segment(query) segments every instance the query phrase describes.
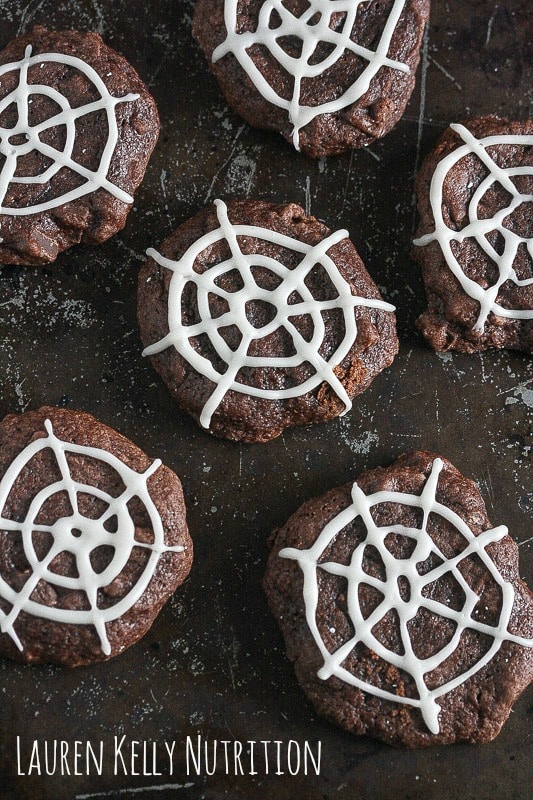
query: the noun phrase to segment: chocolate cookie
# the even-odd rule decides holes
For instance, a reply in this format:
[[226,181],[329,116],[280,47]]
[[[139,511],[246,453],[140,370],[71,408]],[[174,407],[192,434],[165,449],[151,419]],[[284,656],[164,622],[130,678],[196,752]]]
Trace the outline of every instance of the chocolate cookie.
[[355,483],[342,486],[304,504],[274,536],[264,582],[270,606],[279,623],[300,684],[322,716],[356,734],[367,734],[389,743],[410,747],[457,742],[484,742],[494,738],[509,715],[512,704],[533,677],[533,595],[518,576],[518,548],[503,526],[492,528],[476,484],[459,473],[449,462],[429,453],[419,452],[403,456],[390,468],[365,471]]
[[400,119],[414,87],[423,31],[429,12],[429,0],[372,0],[365,2],[318,0],[286,0],[282,3],[271,0],[197,0],[192,30],[203,49],[212,70],[230,107],[254,127],[278,131],[299,150],[317,158],[364,146],[385,135]]
[[393,307],[384,303],[344,229],[334,233],[294,204],[280,205],[256,201],[231,201],[227,206],[219,200],[182,225],[164,241],[159,252],[152,249],[139,277],[138,314],[144,350],[180,405],[205,428],[222,437],[249,442],[263,442],[278,436],[285,427],[330,419],[350,409],[352,398],[364,390],[381,370],[392,362],[398,348]]
[[55,32],[36,26],[31,32],[10,42],[0,54],[0,264],[43,265],[54,261],[59,253],[77,243],[101,243],[123,228],[133,201],[132,195],[140,183],[159,133],[158,113],[153,99],[135,71],[124,58],[105,45],[98,34],[73,31]]
[[0,424],[0,654],[31,663],[53,662],[73,667],[113,657],[140,639],[148,630],[167,598],[187,576],[192,562],[192,544],[187,531],[184,500],[179,478],[158,460],[153,461],[130,441],[85,413],[49,407],[6,417]]
[[428,155],[417,178],[418,204],[421,218],[414,255],[422,267],[429,307],[416,322],[418,327],[430,345],[437,351],[456,350],[469,353],[496,347],[533,352],[533,121],[514,122],[492,116],[468,120],[451,126],[444,133],[433,152]]

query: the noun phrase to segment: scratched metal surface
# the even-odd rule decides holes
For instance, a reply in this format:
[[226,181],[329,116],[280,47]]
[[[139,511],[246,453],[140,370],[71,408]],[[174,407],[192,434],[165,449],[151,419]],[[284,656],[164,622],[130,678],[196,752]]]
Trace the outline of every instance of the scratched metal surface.
[[[413,321],[424,305],[421,282],[408,254],[416,219],[412,190],[415,169],[445,125],[467,113],[497,112],[524,118],[532,107],[532,31],[528,0],[472,0],[458,4],[435,0],[415,91],[403,120],[385,140],[364,151],[316,163],[296,154],[278,136],[251,130],[228,111],[191,37],[191,0],[77,0],[73,2],[0,0],[0,45],[35,24],[96,29],[137,67],[158,101],[163,133],[124,231],[102,247],[77,247],[59,258],[55,267],[48,270],[0,269],[0,415],[49,403],[85,409],[113,426],[174,468],[183,479],[196,555],[191,578],[170,602],[144,640],[121,657],[99,666],[71,671],[0,663],[1,800],[59,800],[76,797],[247,798],[254,794],[275,799],[372,798],[400,798],[524,798],[529,795],[528,696],[522,697],[497,741],[485,746],[402,752],[344,733],[318,719],[297,686],[260,588],[269,532],[310,496],[352,478],[365,467],[389,463],[399,453],[419,447],[439,451],[479,482],[494,524],[507,524],[520,546],[523,575],[531,574],[533,551],[531,470],[533,387],[532,362],[519,354],[491,352],[480,356],[434,355],[413,331]],[[347,227],[374,277],[398,310],[401,351],[394,365],[357,401],[350,415],[327,425],[292,431],[266,446],[248,446],[213,440],[179,412],[141,354],[135,316],[135,278],[146,247],[158,243],[180,222],[216,196],[295,200],[333,227]],[[322,741],[322,768],[320,777],[279,775],[190,777],[185,774],[182,750],[186,735],[220,739]],[[15,741],[19,734],[24,754],[34,739],[105,742],[105,776],[16,776]],[[179,755],[171,776],[161,754],[162,776],[113,774],[111,741],[125,734],[129,740],[175,741]]]

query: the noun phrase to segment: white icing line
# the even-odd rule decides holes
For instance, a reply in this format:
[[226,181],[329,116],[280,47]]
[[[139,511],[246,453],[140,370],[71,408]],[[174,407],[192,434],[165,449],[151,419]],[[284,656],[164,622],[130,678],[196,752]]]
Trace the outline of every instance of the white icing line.
[[[131,93],[119,98],[113,97],[96,71],[87,63],[76,57],[58,53],[45,53],[31,56],[32,48],[29,44],[22,60],[0,66],[0,83],[2,76],[18,70],[19,78],[17,87],[0,101],[0,113],[14,103],[17,108],[18,118],[15,127],[8,129],[0,127],[0,152],[5,158],[0,175],[0,214],[11,216],[27,216],[52,209],[102,188],[123,202],[131,204],[133,200],[132,196],[111,182],[107,177],[119,135],[115,112],[117,104],[137,100],[140,95]],[[45,63],[58,63],[67,65],[81,72],[92,84],[100,94],[100,99],[72,109],[67,98],[54,88],[46,85],[28,83],[29,67]],[[51,200],[20,208],[3,205],[11,184],[45,184],[62,168],[74,172],[85,180],[80,186]],[[89,170],[72,157],[76,136],[76,121],[82,117],[101,111],[105,111],[108,131],[107,138],[97,171]],[[37,125],[31,125],[29,119],[29,104],[33,94],[48,97],[62,110]],[[35,150],[53,162],[40,176],[15,175],[20,158]],[[54,127],[62,127],[66,133],[65,147],[60,151],[40,139],[42,133]],[[25,141],[21,143],[12,143],[15,137],[24,137]]]
[[[533,319],[533,309],[511,309],[501,306],[498,302],[499,290],[505,282],[509,281],[520,287],[533,286],[533,278],[518,279],[514,267],[518,249],[521,245],[526,247],[531,259],[533,259],[533,239],[520,236],[505,227],[504,220],[523,203],[533,203],[533,193],[520,192],[512,179],[518,176],[528,176],[533,180],[533,167],[499,167],[486,148],[509,145],[533,146],[533,135],[491,135],[478,140],[464,125],[456,124],[450,126],[460,137],[464,143],[450,153],[438,163],[432,177],[430,189],[430,202],[435,224],[435,230],[415,240],[414,245],[424,246],[436,241],[439,245],[449,268],[460,283],[465,293],[480,304],[479,314],[473,330],[482,333],[490,314],[511,319]],[[469,203],[468,212],[469,221],[462,230],[456,231],[448,227],[443,217],[443,187],[448,173],[461,159],[474,154],[483,164],[489,173],[476,190]],[[467,276],[452,248],[453,242],[462,242],[472,237],[498,268],[499,277],[493,285],[485,288]],[[494,183],[499,183],[511,196],[508,205],[500,209],[490,218],[478,218],[478,211],[481,201]],[[499,254],[489,242],[486,235],[497,230],[504,240],[503,254]]]
[[[383,29],[377,48],[373,51],[355,43],[350,37],[357,28],[356,17],[360,5],[376,0],[309,0],[309,7],[298,17],[283,4],[282,0],[264,0],[259,12],[256,31],[237,33],[238,0],[224,0],[224,15],[227,37],[213,52],[212,61],[216,62],[229,53],[233,54],[256,88],[267,101],[286,110],[293,127],[293,145],[299,150],[299,132],[317,116],[338,111],[355,103],[367,92],[371,82],[378,72],[385,67],[405,73],[410,71],[406,64],[390,59],[388,55],[392,39],[405,5],[405,0],[395,0]],[[303,81],[319,80],[323,73],[334,65],[346,52],[353,53],[368,62],[361,75],[338,98],[312,106],[300,104]],[[279,66],[293,78],[292,96],[288,100],[277,93],[260,70],[249,51],[256,46],[266,48]],[[297,37],[303,44],[299,57],[290,56],[280,44],[280,40],[289,36]],[[314,65],[309,63],[320,43],[332,44],[333,50],[325,59]],[[341,30],[335,31],[330,26],[332,14],[344,14],[345,20]],[[282,22],[276,27],[271,27],[273,14]]]
[[[395,307],[383,301],[355,296],[328,254],[330,249],[348,236],[347,230],[339,230],[313,246],[265,228],[230,223],[225,202],[215,200],[219,227],[209,232],[193,243],[178,262],[165,258],[151,247],[146,254],[172,273],[168,301],[168,334],[161,340],[145,348],[142,355],[155,355],[173,346],[198,373],[215,383],[215,389],[201,412],[200,422],[203,427],[209,428],[213,414],[228,391],[274,400],[302,396],[326,381],[346,406],[343,414],[351,408],[351,401],[334,371],[348,353],[356,340],[357,328],[354,309],[360,306],[393,312]],[[236,378],[244,367],[283,369],[299,366],[308,362],[316,372],[297,386],[281,389],[272,389],[249,386]],[[295,352],[292,356],[260,358],[248,354],[250,344],[275,332],[282,327],[292,336]],[[286,248],[303,256],[300,262],[292,271],[275,259],[259,254],[244,254],[240,248],[238,237],[252,238]],[[342,341],[327,362],[319,353],[325,330],[322,314],[330,309],[340,309],[343,314],[345,333]],[[305,282],[307,277],[318,264],[325,270],[338,295],[334,300],[321,301],[314,298]],[[225,240],[231,249],[231,257],[199,274],[193,269],[197,258],[206,248]],[[265,301],[276,309],[275,317],[263,327],[257,330],[248,319],[246,305],[253,301]],[[191,339],[206,333],[215,349],[228,367],[222,375],[215,369],[209,359],[198,352],[191,344]],[[185,325],[182,319],[182,297],[187,284],[195,285],[200,323]],[[252,270],[254,266],[265,267],[282,280],[274,290],[264,289],[255,282]],[[227,292],[216,285],[217,278],[235,269],[239,271],[244,286],[236,292]],[[309,343],[304,339],[291,320],[300,315],[309,315],[313,323],[313,335]],[[224,341],[220,330],[231,325],[237,326],[243,338],[235,352]],[[212,319],[209,303],[210,294],[221,296],[227,303],[230,310],[216,318]],[[288,302],[295,291],[302,298],[297,302]]]
[[[0,576],[0,596],[12,606],[9,612],[0,611],[0,630],[10,635],[20,650],[24,649],[13,627],[21,612],[43,619],[74,625],[87,624],[95,626],[104,654],[109,655],[111,651],[105,624],[122,616],[140,599],[153,576],[160,555],[166,552],[183,552],[183,546],[166,546],[164,539],[164,531],[160,515],[148,492],[147,481],[162,464],[156,459],[144,473],[137,473],[112,454],[102,449],[65,442],[55,437],[50,420],[45,420],[46,436],[31,442],[11,463],[0,482],[0,530],[21,534],[25,556],[31,568],[31,574],[18,592]],[[14,484],[36,454],[51,449],[61,474],[61,479],[43,488],[33,497],[24,520],[12,520],[2,516],[7,501]],[[96,487],[75,481],[71,476],[67,454],[74,454],[103,462],[114,469],[125,485],[117,498]],[[98,590],[107,586],[122,572],[134,548],[149,550],[149,558],[137,582],[123,598],[108,608],[98,608]],[[90,606],[89,610],[73,610],[48,606],[30,598],[40,580],[56,587],[85,593]],[[135,540],[135,526],[126,504],[134,497],[140,498],[150,520],[154,541],[149,544]],[[44,504],[59,492],[67,493],[72,513],[49,524],[39,524],[35,522]],[[90,494],[107,505],[99,519],[86,518],[78,509],[79,494]],[[55,557],[64,552],[70,553],[76,561],[78,577],[61,575],[49,569]],[[103,571],[97,573],[92,569],[90,552],[104,545],[114,549],[113,557]],[[34,549],[33,532],[46,532],[53,538],[49,551],[40,559]],[[115,516],[117,521],[117,532],[109,532],[104,525]]]
[[[437,500],[438,481],[444,462],[436,458],[423,490],[419,496],[398,492],[382,491],[366,496],[355,482],[352,488],[352,503],[325,526],[309,549],[285,548],[279,551],[279,557],[295,560],[302,571],[304,579],[304,601],[307,624],[324,662],[317,675],[324,680],[332,676],[381,698],[419,708],[428,729],[435,735],[439,732],[439,698],[462,684],[490,662],[505,640],[527,647],[533,647],[533,640],[511,634],[508,627],[515,598],[513,586],[502,577],[485,548],[508,534],[504,525],[475,536],[465,521],[452,510]],[[354,635],[331,654],[323,642],[316,619],[319,598],[318,569],[328,573],[345,577],[348,583],[347,596],[348,615],[354,629]],[[375,686],[353,675],[341,665],[360,642],[385,661],[409,674],[413,678],[418,694],[417,698],[403,697]],[[480,598],[461,574],[461,562],[472,556],[480,559],[501,591],[502,605],[498,627],[479,622],[472,615]],[[472,666],[446,683],[433,689],[427,687],[425,677],[452,655],[467,628],[488,635],[493,641],[487,652]],[[454,622],[457,626],[450,639],[437,653],[427,658],[418,658],[414,651],[408,624],[422,608]],[[367,537],[355,547],[349,565],[333,562],[319,563],[321,556],[338,534],[359,516],[367,529]],[[414,529],[399,525],[380,527],[373,521],[372,509],[382,503],[393,503],[423,510],[422,527]],[[436,545],[428,531],[429,515],[437,515],[448,521],[465,540],[465,548],[453,558],[447,558]],[[465,594],[465,603],[459,612],[424,596],[423,589],[449,573],[458,582]],[[391,609],[397,613],[404,651],[403,655],[393,652],[374,635],[372,629]],[[392,533],[408,537],[416,543],[410,559],[398,559],[393,556],[384,541]],[[383,599],[366,619],[361,610],[358,593],[360,584],[370,585],[382,594]],[[377,549],[384,565],[386,577],[382,580],[368,575],[363,567],[365,551],[369,545]],[[433,553],[443,562],[422,576],[416,565],[426,561]],[[402,599],[398,581],[401,576],[409,585],[409,600]]]

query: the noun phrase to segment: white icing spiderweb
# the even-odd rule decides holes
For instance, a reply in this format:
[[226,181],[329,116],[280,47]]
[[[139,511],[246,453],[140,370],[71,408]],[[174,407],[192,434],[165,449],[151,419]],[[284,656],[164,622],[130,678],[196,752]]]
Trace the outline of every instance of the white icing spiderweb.
[[[527,256],[533,274],[533,238],[511,231],[504,223],[522,203],[528,203],[533,210],[533,166],[501,167],[491,153],[491,148],[504,146],[533,147],[533,135],[507,135],[497,134],[478,139],[463,125],[455,124],[450,126],[464,142],[439,162],[433,175],[430,190],[430,201],[435,223],[435,230],[416,240],[415,245],[424,246],[434,241],[438,242],[448,266],[461,285],[465,293],[479,303],[479,314],[473,330],[482,333],[489,314],[512,319],[533,319],[533,308],[514,309],[502,306],[498,301],[501,287],[508,281],[519,287],[533,286],[533,277],[519,278],[515,270],[519,248],[526,248]],[[443,199],[444,183],[449,173],[461,159],[473,155],[477,156],[487,170],[487,174],[474,191],[468,205],[468,221],[461,230],[453,230],[443,218]],[[469,239],[473,239],[492,263],[497,267],[498,276],[492,285],[483,286],[465,273],[465,266],[454,251],[454,245],[459,245]],[[492,217],[480,217],[480,208],[486,195],[497,184],[507,192],[508,202],[496,211]],[[501,254],[491,242],[490,238],[494,231],[498,233],[503,243]],[[528,178],[531,186],[529,193],[518,188],[517,179],[523,182]]]
[[[193,243],[179,261],[168,260],[153,249],[146,251],[156,262],[172,272],[168,301],[168,334],[160,341],[145,348],[142,355],[156,355],[172,345],[196,371],[214,383],[215,387],[200,416],[201,426],[209,428],[212,416],[228,391],[274,400],[300,396],[327,382],[349,410],[351,401],[335,371],[357,339],[357,327],[354,310],[358,305],[393,312],[395,308],[381,300],[356,297],[328,254],[329,249],[349,235],[341,229],[314,246],[262,227],[247,225],[233,225],[229,220],[226,205],[218,199],[215,203],[219,226]],[[296,253],[301,260],[294,269],[260,252],[244,253],[239,243],[241,237],[271,244]],[[324,358],[320,352],[326,330],[323,315],[334,309],[343,313],[344,336],[329,358]],[[291,337],[294,352],[289,355],[258,356],[249,353],[256,343],[273,335],[281,328]],[[230,257],[200,273],[194,269],[196,258],[208,248],[224,240],[230,248]],[[306,282],[311,272],[319,267],[326,272],[336,295],[333,299],[320,300],[314,297]],[[284,388],[276,388],[275,371],[301,367],[306,363],[312,372],[303,382]],[[195,288],[199,322],[188,323],[182,312],[185,290],[192,284]],[[255,327],[249,316],[249,307],[255,303],[264,303],[274,310],[274,317],[262,327]],[[192,342],[205,335],[223,365],[221,372],[208,356],[201,354]],[[267,385],[251,386],[243,376],[247,368],[264,370],[273,378]],[[237,269],[243,286],[233,291],[224,290],[219,284],[221,278]],[[254,275],[254,267],[261,267],[275,278],[276,287],[272,289],[258,284]],[[309,340],[302,335],[295,320],[304,316],[311,318],[313,333]],[[241,335],[239,345],[233,350],[224,337],[224,331],[234,325]],[[222,299],[228,310],[219,316],[212,316],[211,297]]]
[[[375,51],[353,41],[352,37],[357,27],[356,18],[360,5],[374,4],[375,0],[307,0],[303,12],[301,3],[291,3],[284,0],[264,0],[259,11],[257,26],[254,31],[237,32],[239,0],[225,0],[224,12],[227,37],[214,51],[212,61],[216,62],[229,53],[233,54],[259,92],[271,103],[286,110],[294,127],[292,135],[294,147],[299,150],[299,132],[317,116],[338,111],[354,103],[368,91],[371,80],[385,66],[408,74],[410,68],[404,63],[390,59],[388,53],[392,39],[405,4],[405,0],[394,0]],[[318,85],[326,72],[348,53],[363,59],[368,63],[357,79],[346,89],[340,88],[337,96],[325,102],[312,105],[302,105],[301,98],[303,85],[315,81]],[[283,72],[291,76],[293,83],[291,98],[281,96],[270,83],[254,57],[254,50],[259,46],[267,50]],[[299,55],[289,53],[284,44],[288,36],[302,44]],[[325,45],[328,53],[322,57],[317,56],[320,47]]]
[[[3,76],[13,72],[19,72],[17,87],[0,99],[0,117],[11,107],[16,108],[16,123],[10,127],[0,127],[0,214],[15,216],[31,215],[57,207],[102,188],[125,203],[133,203],[133,198],[109,180],[107,176],[118,139],[118,128],[114,109],[118,104],[135,100],[140,96],[132,93],[116,99],[110,94],[98,73],[88,64],[77,57],[56,53],[43,53],[33,56],[30,44],[26,49],[24,59],[0,66],[0,88]],[[98,93],[98,99],[73,108],[67,97],[53,87],[35,82],[38,77],[36,69],[32,70],[33,82],[29,82],[29,70],[48,63],[64,64],[83,74],[83,80],[90,83],[93,90]],[[106,115],[107,137],[96,171],[84,166],[74,155],[77,137],[76,126],[84,117],[100,113]],[[79,186],[53,198],[18,208],[15,202],[5,205],[11,187],[18,184],[45,185],[63,168],[76,174],[81,181]],[[24,157],[35,151],[43,156],[47,165],[40,174],[24,174]],[[32,122],[31,104],[44,97],[54,111],[44,120]],[[64,140],[63,148],[59,150],[46,141],[47,134],[54,129],[60,129]]]
[[[29,566],[29,573],[23,587],[14,587],[0,574],[0,598],[10,606],[9,610],[0,610],[0,630],[10,636],[21,651],[23,646],[14,628],[20,612],[59,623],[95,626],[104,654],[109,655],[111,651],[105,624],[124,615],[141,597],[153,576],[160,556],[166,552],[182,552],[184,547],[165,545],[162,521],[148,491],[147,482],[162,464],[158,459],[143,473],[137,473],[108,451],[61,441],[55,436],[51,422],[46,419],[45,426],[47,435],[32,442],[14,459],[0,482],[0,531],[22,541],[23,554]],[[36,456],[45,450],[52,453],[61,477],[38,491],[31,500],[24,519],[14,519],[4,516],[6,504],[15,484]],[[98,486],[86,484],[75,479],[71,473],[70,457],[79,457],[111,467],[121,478],[123,487],[115,497]],[[119,600],[105,607],[99,606],[99,591],[113,582],[127,566],[135,547],[146,551],[148,557],[135,582]],[[82,594],[88,607],[84,609],[67,609],[39,602],[39,591],[43,586]],[[150,522],[153,540],[150,544],[136,539],[136,527],[128,505],[135,497],[141,502]],[[37,522],[42,509],[62,495],[67,497],[71,512],[48,524]],[[55,570],[54,560],[63,555],[74,561],[76,576],[61,574]],[[90,556],[99,548],[106,548],[113,553],[101,571],[95,570]],[[82,496],[87,503],[87,496],[104,509],[96,519],[87,517],[81,509]],[[42,552],[42,536],[49,538],[49,547],[46,553]],[[37,549],[34,537],[37,533],[41,543]]]
[[[444,464],[436,458],[421,495],[383,491],[366,496],[355,482],[352,489],[352,504],[328,522],[310,549],[283,548],[278,555],[297,561],[303,573],[306,620],[324,662],[317,675],[324,680],[332,676],[381,698],[418,708],[429,730],[436,735],[439,731],[439,698],[456,688],[490,662],[505,641],[531,647],[533,640],[513,635],[507,630],[515,598],[513,586],[504,579],[486,551],[489,545],[502,539],[508,532],[504,525],[475,536],[463,519],[436,499],[439,476]],[[347,613],[353,626],[354,634],[333,653],[326,647],[317,624],[317,610],[320,599],[318,571],[347,579]],[[364,645],[384,661],[412,677],[418,697],[401,696],[354,675],[343,665],[358,645]],[[462,672],[441,685],[430,689],[426,683],[426,677],[452,656],[464,635],[472,631],[490,637],[491,643],[484,655]],[[501,592],[501,608],[498,626],[487,624],[475,618],[480,598],[463,574],[462,563],[471,558],[479,559]],[[409,625],[422,608],[456,626],[440,650],[425,658],[416,655]],[[348,564],[320,560],[331,544],[358,516],[364,524],[367,537],[355,547]],[[423,511],[420,527],[411,528],[403,525],[378,526],[371,509],[384,503],[393,503]],[[430,516],[441,516],[464,540],[464,546],[454,557],[447,557],[432,538]],[[450,577],[461,587],[464,596],[463,608],[458,610],[432,598],[427,588]],[[391,611],[397,615],[403,653],[386,645],[377,633],[377,626]],[[389,549],[387,538],[392,534],[408,537],[414,548],[409,558],[397,558]],[[368,616],[364,616],[358,591],[365,585],[378,592],[381,600]],[[367,557],[377,551],[382,561],[385,575],[383,579],[369,573],[365,567]],[[431,558],[437,565],[422,574],[417,566]],[[408,585],[407,595],[401,593],[400,582]]]

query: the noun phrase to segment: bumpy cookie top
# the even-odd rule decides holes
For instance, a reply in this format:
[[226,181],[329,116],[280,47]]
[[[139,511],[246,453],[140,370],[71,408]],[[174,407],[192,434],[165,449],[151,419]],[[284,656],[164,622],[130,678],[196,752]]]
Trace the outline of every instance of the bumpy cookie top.
[[80,240],[101,242],[121,228],[158,135],[159,123],[155,104],[135,71],[123,58],[106,46],[97,33],[53,32],[37,26],[32,32],[9,43],[0,56],[0,263],[46,263],[53,260],[61,250]]
[[73,665],[110,657],[136,641],[147,630],[166,598],[188,573],[193,553],[185,522],[185,511],[179,479],[157,460],[152,461],[124,437],[93,419],[89,414],[46,407],[23,415],[7,417],[0,425],[0,623],[2,652],[31,662],[49,661]]
[[[376,327],[374,341],[368,341],[368,323],[393,327],[384,334],[389,339],[380,358],[384,367],[395,350],[393,307],[383,301],[343,230],[332,233],[296,206],[279,206],[251,201],[225,202],[216,201],[212,209],[196,217],[196,227],[201,234],[185,247],[189,233],[176,231],[159,252],[152,249],[147,252],[160,268],[155,273],[150,263],[141,273],[139,285],[139,314],[146,356],[178,355],[183,367],[176,366],[175,376],[167,375],[164,361],[153,360],[167,382],[180,381],[179,399],[183,399],[180,372],[197,375],[203,388],[193,394],[196,407],[190,406],[203,427],[220,433],[220,419],[227,417],[228,433],[242,425],[248,410],[250,432],[257,428],[257,438],[273,438],[288,424],[298,424],[298,402],[303,423],[321,415],[319,408],[305,419],[304,399],[312,397],[319,407],[318,395],[325,386],[334,406],[328,416],[346,412],[357,389],[347,377],[357,348],[369,351],[381,334]],[[267,418],[275,408],[296,409],[296,420],[277,421]],[[162,302],[161,283],[166,304],[164,326],[149,323],[156,313],[155,304]],[[368,366],[359,372],[360,391],[376,368]],[[233,413],[231,402],[244,405]],[[235,430],[229,438],[246,438]]]
[[418,63],[420,42],[429,7],[427,0],[348,0],[344,2],[325,0],[200,0],[196,6],[194,32],[201,43],[230,105],[254,126],[277,129],[296,147],[316,157],[341,152],[349,147],[360,147],[387,132],[401,115],[414,84],[414,72]]
[[469,120],[450,126],[424,164],[417,181],[421,219],[415,254],[424,267],[424,277],[429,300],[429,310],[419,319],[419,327],[435,349],[482,350],[491,346],[533,351],[533,122],[512,122],[494,117]]
[[[517,549],[504,526],[491,528],[475,483],[463,478],[446,460],[422,452],[403,457],[389,469],[365,472],[358,481],[305,505],[276,535],[265,584],[273,610],[279,619],[301,683],[323,714],[351,730],[409,746],[462,740],[485,741],[494,737],[508,714],[513,701],[533,675],[533,598],[518,576]],[[282,565],[284,561],[297,566],[297,571]]]

